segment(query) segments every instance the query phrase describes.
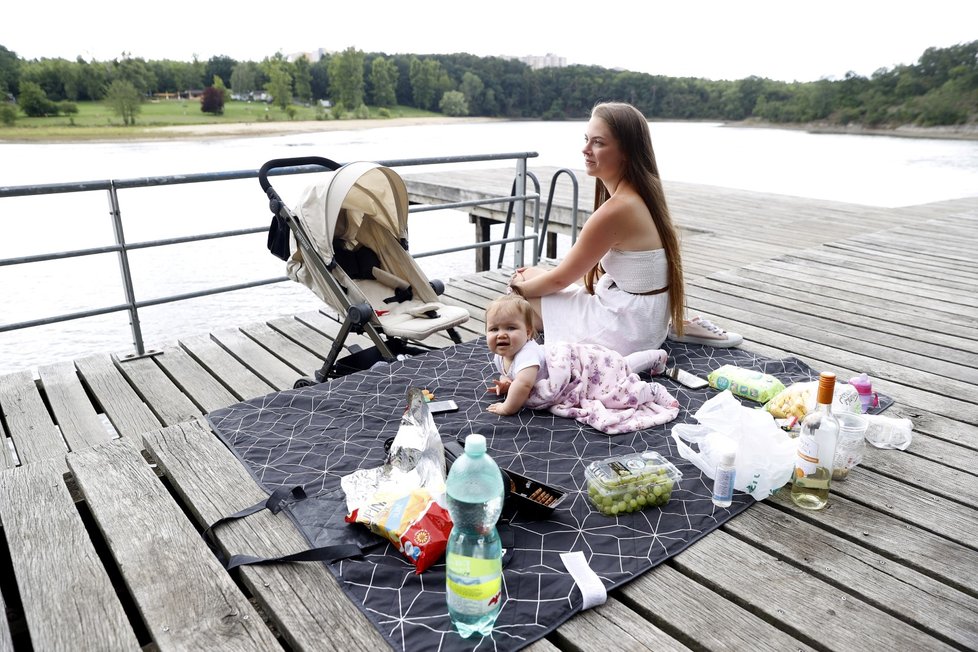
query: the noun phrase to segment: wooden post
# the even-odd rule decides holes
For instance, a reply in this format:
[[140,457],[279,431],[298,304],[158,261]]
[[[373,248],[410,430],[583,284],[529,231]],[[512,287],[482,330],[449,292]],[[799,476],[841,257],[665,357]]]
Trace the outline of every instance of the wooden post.
[[[475,226],[475,239],[476,243],[486,242],[490,240],[490,232],[491,220],[472,214],[469,215],[470,220]],[[490,247],[474,249],[475,255],[475,272],[481,272],[490,270]]]

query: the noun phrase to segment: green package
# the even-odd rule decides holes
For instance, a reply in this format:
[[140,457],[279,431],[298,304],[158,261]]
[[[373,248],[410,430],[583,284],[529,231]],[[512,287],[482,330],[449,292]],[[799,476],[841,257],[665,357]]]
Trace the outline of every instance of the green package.
[[731,365],[725,365],[709,373],[708,379],[710,386],[721,391],[729,389],[735,395],[761,403],[765,403],[786,388],[783,383],[772,375]]

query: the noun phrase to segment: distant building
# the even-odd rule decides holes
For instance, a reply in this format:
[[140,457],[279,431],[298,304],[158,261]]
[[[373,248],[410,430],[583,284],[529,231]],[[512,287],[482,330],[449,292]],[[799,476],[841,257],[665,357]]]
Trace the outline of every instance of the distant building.
[[521,61],[534,70],[557,67],[567,67],[567,59],[552,53],[549,53],[543,56],[531,55],[520,57],[503,57],[508,59]]

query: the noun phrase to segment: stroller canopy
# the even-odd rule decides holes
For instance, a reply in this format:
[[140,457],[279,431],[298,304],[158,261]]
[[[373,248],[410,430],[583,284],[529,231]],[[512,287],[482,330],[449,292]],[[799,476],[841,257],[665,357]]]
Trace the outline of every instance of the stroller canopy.
[[[349,305],[365,302],[372,306],[376,314],[374,319],[389,336],[422,339],[434,332],[452,327],[469,319],[466,309],[441,304],[430,282],[406,249],[408,233],[408,195],[403,179],[391,169],[372,162],[355,162],[344,166],[304,191],[296,210],[296,217],[314,250],[306,251],[292,238],[293,253],[286,266],[290,277],[308,287],[343,315]],[[325,279],[307,262],[316,257],[338,264],[329,268],[331,280]]]

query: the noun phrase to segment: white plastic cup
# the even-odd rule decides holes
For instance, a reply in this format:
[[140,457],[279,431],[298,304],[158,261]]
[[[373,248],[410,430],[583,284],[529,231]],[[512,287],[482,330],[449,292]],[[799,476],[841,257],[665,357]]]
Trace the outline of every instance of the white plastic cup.
[[832,480],[843,480],[847,478],[850,470],[861,462],[865,448],[865,436],[868,426],[868,420],[863,416],[853,413],[842,412],[837,415],[840,425],[839,439],[837,444],[833,467]]

